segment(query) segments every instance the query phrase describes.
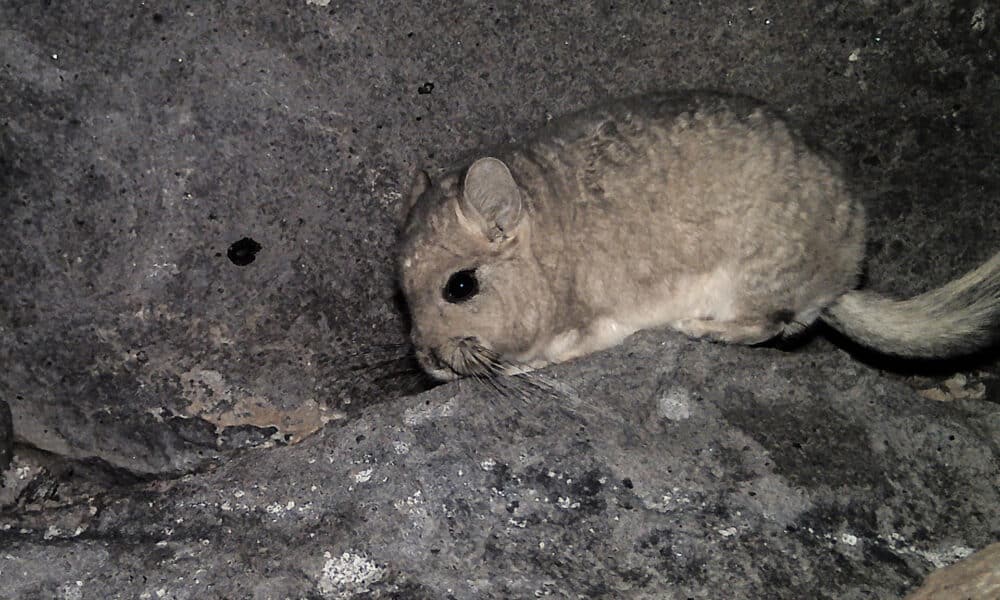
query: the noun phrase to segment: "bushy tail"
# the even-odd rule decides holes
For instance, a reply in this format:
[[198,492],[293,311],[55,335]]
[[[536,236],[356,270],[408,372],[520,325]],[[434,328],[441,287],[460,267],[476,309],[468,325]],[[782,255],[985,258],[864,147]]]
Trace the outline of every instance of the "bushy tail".
[[985,348],[1000,339],[1000,252],[985,264],[950,283],[907,300],[896,300],[867,291],[852,291],[842,296],[820,316],[824,321],[856,342],[885,354],[909,358],[943,358],[966,354]]

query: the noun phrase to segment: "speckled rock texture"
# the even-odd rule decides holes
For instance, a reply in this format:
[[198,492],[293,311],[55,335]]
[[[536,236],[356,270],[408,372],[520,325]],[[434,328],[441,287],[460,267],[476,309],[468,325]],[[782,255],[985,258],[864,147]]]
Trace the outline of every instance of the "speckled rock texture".
[[920,589],[908,596],[905,600],[920,600],[956,598],[1000,598],[1000,543],[996,543],[953,565],[934,572]]
[[901,598],[930,574],[1000,539],[1000,359],[996,352],[947,364],[898,364],[867,355],[824,332],[795,349],[721,347],[651,331],[612,351],[551,370],[555,388],[502,396],[466,381],[407,397],[419,384],[403,360],[406,325],[392,282],[395,211],[414,166],[444,167],[496,144],[521,140],[554,116],[613,96],[670,88],[719,88],[766,98],[844,161],[870,216],[868,286],[905,295],[945,282],[1000,249],[1000,140],[1000,9],[990,2],[837,2],[475,3],[326,1],[188,3],[184,2],[0,2],[0,409],[9,405],[13,437],[0,414],[0,458],[16,442],[0,488],[0,589],[13,598],[720,598]]
[[[910,389],[836,351],[787,355],[775,349],[726,348],[648,331],[621,348],[549,371],[549,393],[501,396],[489,387],[469,381],[372,407],[291,447],[245,451],[211,472],[133,486],[40,511],[24,511],[1,519],[0,572],[16,597],[47,598],[79,589],[83,597],[268,598],[334,597],[461,598],[898,598],[936,565],[945,565],[994,540],[1000,527],[995,441],[1000,435],[1000,413],[994,403],[968,400],[945,403],[916,399]],[[761,353],[769,361],[765,368],[753,358]]]
[[6,472],[10,466],[12,460],[14,443],[12,417],[9,405],[7,402],[0,400],[0,473]]

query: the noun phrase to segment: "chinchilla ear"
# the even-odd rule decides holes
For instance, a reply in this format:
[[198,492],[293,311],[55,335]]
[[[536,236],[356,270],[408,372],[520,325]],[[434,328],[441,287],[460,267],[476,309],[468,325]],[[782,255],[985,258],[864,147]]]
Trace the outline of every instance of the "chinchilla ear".
[[466,220],[469,227],[476,229],[491,241],[506,240],[514,237],[523,217],[521,192],[505,163],[495,158],[487,157],[476,160],[467,171],[464,181],[463,191],[459,204],[461,214]]
[[411,171],[410,178],[410,186],[403,196],[402,201],[398,207],[396,217],[397,225],[402,225],[406,220],[413,207],[421,196],[430,188],[431,182],[427,171],[421,168],[416,168]]

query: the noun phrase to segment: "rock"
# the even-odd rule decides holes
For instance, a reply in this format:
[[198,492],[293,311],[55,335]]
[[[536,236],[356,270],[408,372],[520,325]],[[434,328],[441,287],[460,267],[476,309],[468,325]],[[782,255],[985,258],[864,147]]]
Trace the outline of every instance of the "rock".
[[14,435],[12,423],[12,418],[8,402],[0,399],[0,477],[10,466],[13,455],[14,447]]
[[1000,543],[995,543],[956,563],[933,572],[919,589],[907,596],[907,600],[989,600],[1000,598]]
[[[967,548],[986,545],[1000,526],[997,458],[991,442],[1000,436],[1000,408],[988,402],[927,400],[841,352],[790,353],[764,348],[736,348],[689,341],[665,332],[648,332],[614,350],[549,370],[530,387],[524,379],[505,396],[468,380],[363,410],[356,418],[329,426],[295,446],[243,452],[210,472],[132,486],[60,508],[0,517],[0,570],[13,597],[50,597],[81,580],[81,597],[205,597],[522,598],[537,594],[576,598],[607,597],[818,598],[901,597],[937,565]],[[664,397],[687,410],[661,411]]]

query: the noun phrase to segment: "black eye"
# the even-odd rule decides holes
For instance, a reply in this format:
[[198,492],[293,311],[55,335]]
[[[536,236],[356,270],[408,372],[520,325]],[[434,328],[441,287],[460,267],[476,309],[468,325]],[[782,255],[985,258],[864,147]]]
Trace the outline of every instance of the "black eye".
[[451,275],[443,291],[443,298],[450,303],[458,303],[467,300],[477,294],[479,290],[478,281],[475,275],[475,269],[469,269],[456,272]]

